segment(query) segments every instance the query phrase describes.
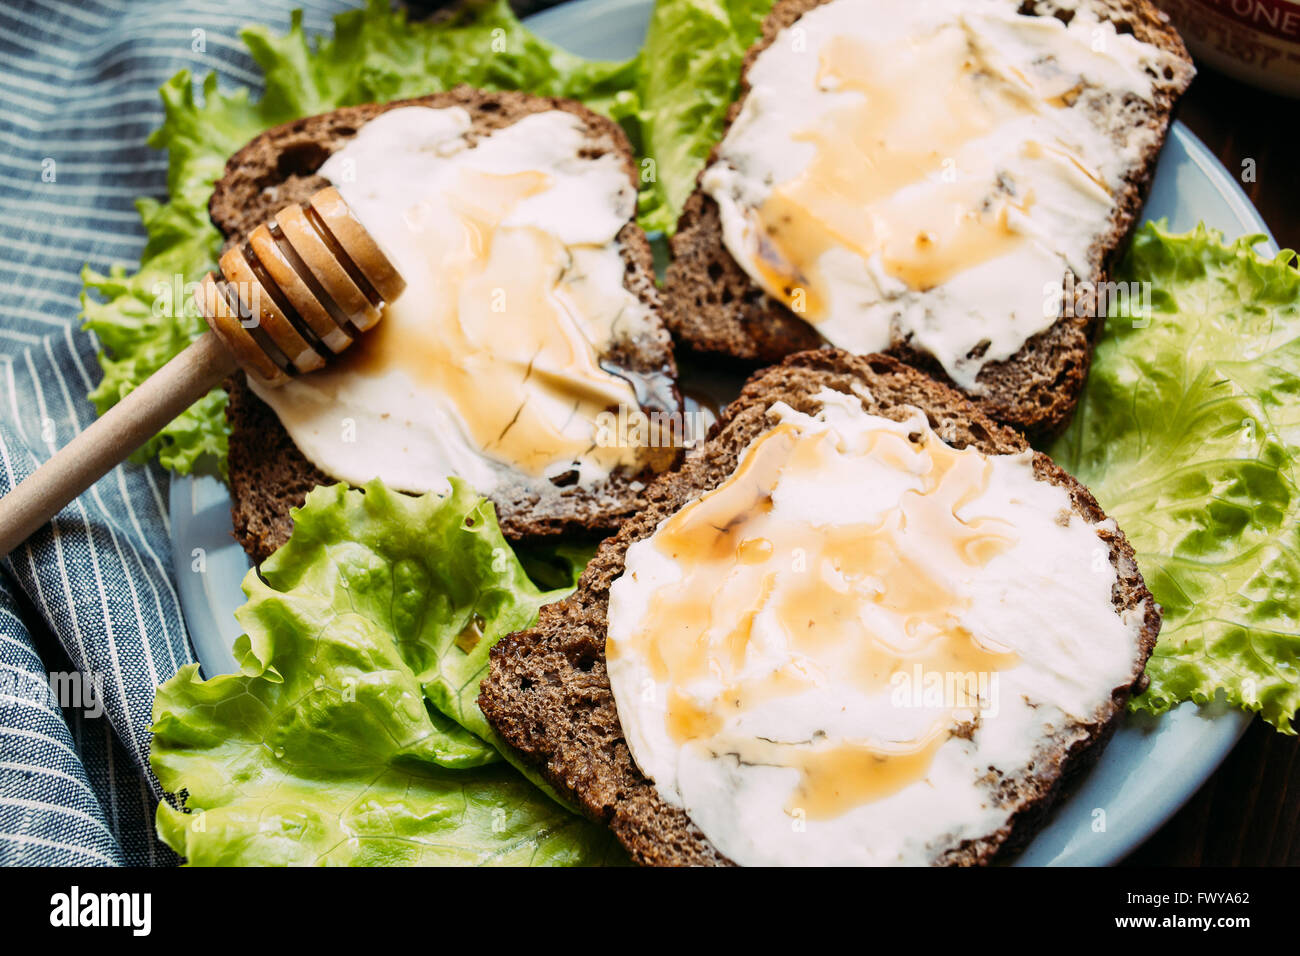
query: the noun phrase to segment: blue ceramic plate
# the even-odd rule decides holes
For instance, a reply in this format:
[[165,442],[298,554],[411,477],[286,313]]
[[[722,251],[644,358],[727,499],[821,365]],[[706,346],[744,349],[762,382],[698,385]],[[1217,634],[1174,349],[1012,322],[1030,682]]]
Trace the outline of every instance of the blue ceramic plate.
[[[1018,865],[1107,865],[1117,862],[1158,829],[1202,785],[1229,752],[1249,722],[1249,717],[1233,710],[1187,704],[1158,719],[1130,714],[1091,773],[1019,858]],[[205,676],[236,670],[230,649],[240,630],[232,614],[244,599],[239,585],[250,564],[231,536],[230,501],[224,485],[213,477],[172,478],[170,508],[180,596],[191,637]],[[1183,232],[1202,221],[1232,237],[1249,233],[1269,234],[1266,226],[1231,175],[1196,137],[1180,124],[1175,124],[1160,160],[1146,212],[1149,218],[1167,218],[1172,229]],[[628,58],[639,49],[652,7],[651,0],[575,0],[529,18],[526,23],[539,34],[583,56],[605,59]],[[1260,252],[1275,252],[1277,246],[1270,240]]]

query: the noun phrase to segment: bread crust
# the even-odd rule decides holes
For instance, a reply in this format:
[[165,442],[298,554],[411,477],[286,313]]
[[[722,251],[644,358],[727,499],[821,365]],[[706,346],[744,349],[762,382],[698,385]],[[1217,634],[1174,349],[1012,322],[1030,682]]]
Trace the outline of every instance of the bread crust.
[[[557,109],[577,116],[588,130],[590,155],[617,154],[632,186],[638,185],[636,160],[619,125],[572,100],[510,92],[488,92],[461,85],[451,90],[413,99],[348,107],[288,123],[259,135],[230,158],[209,202],[209,215],[230,246],[287,204],[303,201],[330,183],[316,172],[327,158],[353,138],[364,123],[389,110],[405,106],[464,107],[472,117],[471,143],[530,114]],[[310,488],[334,481],[303,456],[270,408],[252,392],[241,374],[225,383],[230,397],[227,414],[231,430],[228,461],[235,537],[258,564],[287,540],[292,528],[291,509],[302,505]],[[642,491],[657,473],[648,467],[637,473],[616,472],[608,480],[584,489],[575,485],[544,490],[522,483],[502,487],[491,495],[503,531],[509,540],[530,540],[570,533],[605,534],[643,506]],[[661,304],[649,242],[641,229],[630,221],[616,237],[625,263],[624,286],[648,306],[654,319],[648,332],[616,342],[604,358],[614,360],[620,369],[666,384],[657,400],[665,411],[681,410],[681,399],[674,383],[677,376],[670,336],[660,320]]]
[[[733,259],[723,243],[719,209],[714,200],[702,191],[698,185],[687,201],[670,244],[671,254],[665,285],[665,319],[680,347],[752,367],[777,361],[793,352],[823,346],[823,339],[812,326],[765,293]],[[1065,428],[1074,412],[1087,375],[1101,322],[1088,314],[1096,310],[1081,299],[1073,316],[1062,315],[1054,325],[1029,339],[1011,359],[987,364],[976,378],[984,393],[970,396],[991,418],[1018,428],[1035,441],[1051,438]],[[1149,126],[1158,133],[1117,196],[1108,231],[1090,250],[1089,263],[1097,283],[1106,282],[1126,249],[1145,200],[1176,101],[1194,75],[1190,57],[1170,20],[1147,0],[1086,0],[1086,5],[1119,30],[1174,54],[1184,67],[1157,82],[1155,110],[1127,101],[1119,110],[1129,120]],[[763,24],[762,35],[742,60],[741,93],[726,115],[727,130],[736,119],[750,91],[749,72],[759,55],[804,14],[830,0],[778,0]],[[954,384],[934,357],[899,340],[888,352],[948,384]],[[1067,18],[1073,15],[1068,5],[1052,0],[1021,3],[1020,13]],[[704,168],[719,158],[716,144]]]
[[[622,572],[628,546],[651,535],[661,521],[732,475],[742,450],[769,426],[765,411],[778,399],[807,414],[817,411],[816,395],[824,386],[849,393],[855,385],[866,387],[872,398],[862,400],[865,411],[901,421],[908,405],[921,408],[945,442],[991,454],[1017,453],[1028,447],[1022,435],[991,420],[957,392],[889,356],[855,357],[833,348],[802,352],[754,375],[696,453],[692,453],[677,472],[659,478],[647,493],[647,507],[602,544],[571,596],[542,608],[537,625],[505,637],[492,649],[489,673],[482,685],[478,704],[498,733],[560,793],[593,818],[610,826],[636,862],[649,865],[729,865],[682,811],[663,802],[635,764],[624,739],[606,669],[605,648],[609,587]],[[1118,578],[1111,595],[1117,613],[1141,609],[1142,625],[1131,674],[1089,720],[1072,724],[1047,741],[1035,758],[1032,775],[995,780],[994,793],[1008,809],[1007,823],[994,833],[940,851],[933,862],[943,865],[975,865],[1011,854],[1036,833],[1065,787],[1096,759],[1120,720],[1130,695],[1145,686],[1143,672],[1160,628],[1159,611],[1138,570],[1133,552],[1122,533],[1099,530]],[[1046,456],[1036,452],[1032,463],[1037,477],[1067,490],[1076,512],[1094,524],[1106,518],[1092,495]]]

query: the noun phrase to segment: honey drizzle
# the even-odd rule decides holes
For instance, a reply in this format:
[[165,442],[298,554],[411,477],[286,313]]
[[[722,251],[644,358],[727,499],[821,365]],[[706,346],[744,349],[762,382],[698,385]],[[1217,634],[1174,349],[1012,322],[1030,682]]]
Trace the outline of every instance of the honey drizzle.
[[[786,808],[814,818],[832,817],[924,777],[956,714],[915,741],[823,740],[797,745],[737,737],[727,732],[728,719],[771,700],[826,686],[828,678],[848,679],[866,693],[888,689],[893,674],[919,664],[930,672],[992,672],[1015,665],[1016,655],[982,645],[958,620],[970,601],[952,589],[951,580],[965,569],[978,569],[1015,544],[1012,528],[997,517],[957,517],[988,489],[993,463],[973,449],[955,450],[926,430],[917,444],[883,425],[868,433],[864,448],[846,452],[832,431],[802,432],[796,424],[782,423],[754,441],[729,480],[669,518],[651,539],[655,548],[683,568],[683,578],[653,595],[645,623],[632,637],[607,643],[610,659],[632,653],[647,661],[654,680],[669,687],[665,725],[672,740],[734,755],[742,762],[798,769],[800,781]],[[772,503],[782,480],[823,474],[832,456],[858,453],[918,476],[921,488],[907,491],[875,523],[814,526],[785,519]],[[763,649],[754,647],[756,620],[766,614],[784,640],[783,666],[765,673],[746,666]],[[709,680],[722,684],[722,691],[703,702],[691,688]]]
[[[953,24],[900,50],[881,49],[844,35],[831,38],[820,54],[817,82],[820,89],[862,94],[853,102],[833,109],[792,138],[815,147],[814,158],[796,178],[777,186],[759,207],[749,213],[752,230],[751,261],[766,291],[813,323],[829,317],[826,282],[820,272],[820,259],[832,248],[843,248],[866,260],[879,252],[884,271],[917,291],[927,291],[980,264],[1011,252],[1027,240],[1011,223],[1013,212],[1028,215],[1035,200],[1031,192],[1016,196],[1013,185],[988,180],[955,165],[961,148],[993,131],[1005,119],[1068,104],[1060,91],[1039,89],[1017,72],[1011,81],[998,84],[965,30]],[[1062,157],[1095,183],[1101,182],[1072,151],[1060,149]]]
[[536,477],[553,463],[586,458],[608,468],[637,461],[637,449],[595,446],[593,421],[603,411],[623,405],[638,408],[638,397],[629,381],[603,368],[580,310],[570,297],[568,272],[572,253],[561,241],[540,229],[503,225],[519,203],[550,188],[550,176],[541,172],[494,174],[466,169],[447,209],[432,203],[417,204],[406,214],[407,224],[436,281],[428,296],[406,294],[390,306],[386,319],[343,359],[349,373],[381,375],[394,368],[405,369],[414,381],[430,385],[450,399],[474,442],[490,455]]

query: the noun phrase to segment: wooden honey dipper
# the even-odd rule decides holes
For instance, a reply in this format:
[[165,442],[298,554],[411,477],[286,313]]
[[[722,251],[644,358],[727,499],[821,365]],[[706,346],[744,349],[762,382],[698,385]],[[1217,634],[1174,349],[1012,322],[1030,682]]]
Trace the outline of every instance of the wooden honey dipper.
[[379,321],[383,307],[402,292],[406,283],[333,186],[315,193],[307,202],[286,207],[221,256],[219,278],[208,272],[193,296],[210,329],[110,409],[0,500],[0,556],[7,555],[66,505],[239,367],[265,385],[279,386],[297,374],[320,369]]

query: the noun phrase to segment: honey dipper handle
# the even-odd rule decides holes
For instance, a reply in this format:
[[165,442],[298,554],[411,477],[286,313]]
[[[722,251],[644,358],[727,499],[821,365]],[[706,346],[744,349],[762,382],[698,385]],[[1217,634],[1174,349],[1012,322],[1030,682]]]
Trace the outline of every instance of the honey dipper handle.
[[78,435],[27,478],[0,499],[0,557],[8,554],[63,508],[236,369],[236,361],[212,331],[208,331]]

